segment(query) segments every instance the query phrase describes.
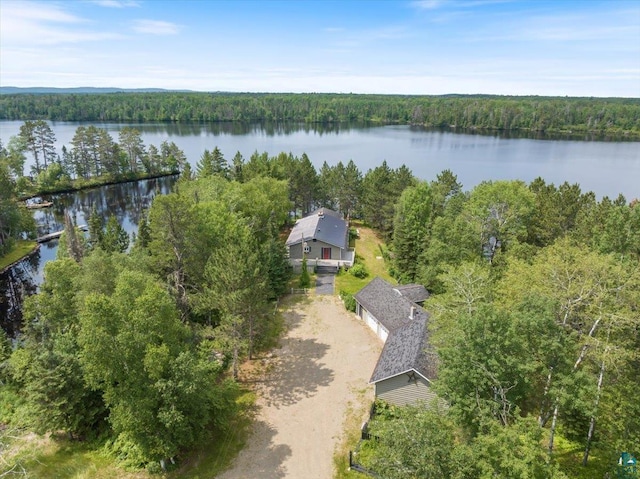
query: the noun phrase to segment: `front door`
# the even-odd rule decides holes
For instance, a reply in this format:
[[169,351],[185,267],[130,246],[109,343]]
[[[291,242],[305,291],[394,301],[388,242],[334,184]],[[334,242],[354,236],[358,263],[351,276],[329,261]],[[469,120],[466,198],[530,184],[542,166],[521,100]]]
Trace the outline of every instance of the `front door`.
[[331,248],[322,248],[321,253],[322,259],[324,260],[331,259]]

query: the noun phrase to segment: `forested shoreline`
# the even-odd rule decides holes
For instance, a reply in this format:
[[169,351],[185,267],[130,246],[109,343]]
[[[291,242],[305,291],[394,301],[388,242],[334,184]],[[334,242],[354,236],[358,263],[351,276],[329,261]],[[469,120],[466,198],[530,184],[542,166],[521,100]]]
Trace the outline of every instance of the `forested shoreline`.
[[458,95],[436,96],[339,94],[311,93],[307,94],[152,92],[148,93],[52,94],[0,94],[0,119],[13,120],[43,119],[52,121],[117,122],[241,122],[287,121],[317,123],[360,122],[391,124],[403,124],[487,131],[567,133],[585,133],[617,137],[640,138],[640,100],[633,98],[523,97],[477,95]]

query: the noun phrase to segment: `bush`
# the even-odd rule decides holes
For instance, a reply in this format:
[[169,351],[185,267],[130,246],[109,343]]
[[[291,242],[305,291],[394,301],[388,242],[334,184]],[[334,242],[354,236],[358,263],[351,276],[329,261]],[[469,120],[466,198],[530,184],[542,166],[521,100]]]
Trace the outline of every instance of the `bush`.
[[368,276],[368,272],[365,267],[362,263],[357,263],[349,269],[350,274],[355,277],[361,279],[365,278]]
[[311,280],[307,267],[307,261],[305,257],[302,262],[302,269],[299,281],[299,284],[300,288],[309,288],[311,284]]
[[340,297],[343,302],[345,307],[348,311],[355,312],[356,310],[356,302],[352,294],[347,292],[343,290],[341,290],[339,294]]

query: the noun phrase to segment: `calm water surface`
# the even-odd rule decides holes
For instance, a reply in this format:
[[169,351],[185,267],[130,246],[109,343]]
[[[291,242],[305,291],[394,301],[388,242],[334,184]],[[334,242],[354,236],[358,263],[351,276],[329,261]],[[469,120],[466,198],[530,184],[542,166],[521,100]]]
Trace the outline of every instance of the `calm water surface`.
[[[448,132],[405,126],[314,126],[294,124],[255,125],[222,123],[216,124],[135,124],[95,123],[98,127],[107,129],[116,141],[120,129],[125,126],[134,126],[140,130],[145,143],[158,145],[165,140],[174,141],[185,153],[190,163],[194,166],[204,151],[218,146],[229,162],[238,150],[247,160],[254,151],[275,155],[283,151],[298,156],[305,152],[318,170],[325,160],[329,165],[353,160],[363,173],[385,161],[393,168],[406,164],[419,178],[431,180],[444,169],[452,170],[467,190],[484,180],[519,179],[529,182],[539,176],[557,185],[565,181],[579,183],[584,191],[592,191],[599,197],[606,196],[615,197],[622,192],[628,199],[640,197],[640,142],[586,141],[559,139],[534,139],[505,134],[486,135]],[[52,127],[56,135],[58,148],[68,145],[80,123],[64,122],[52,122]],[[4,143],[19,131],[21,121],[0,121],[0,137]]]

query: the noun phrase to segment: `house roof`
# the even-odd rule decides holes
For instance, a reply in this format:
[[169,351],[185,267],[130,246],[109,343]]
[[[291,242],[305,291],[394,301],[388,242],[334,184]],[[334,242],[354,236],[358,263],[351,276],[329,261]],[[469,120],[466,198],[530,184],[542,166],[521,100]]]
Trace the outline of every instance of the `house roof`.
[[309,215],[297,221],[289,235],[286,244],[288,246],[294,245],[306,241],[317,240],[344,249],[348,249],[348,229],[347,222],[343,219],[339,213],[325,208],[320,208]]
[[411,301],[415,303],[425,302],[424,301],[429,298],[429,294],[424,285],[416,284],[397,285],[394,289],[398,290],[402,295]]
[[418,306],[413,320],[401,327],[391,332],[386,341],[369,383],[376,383],[407,372],[415,371],[428,381],[435,379],[437,375],[437,356],[429,344],[428,322],[429,314]]
[[437,372],[437,356],[429,343],[428,328],[429,313],[415,302],[427,299],[428,293],[424,286],[414,284],[399,286],[393,286],[377,276],[366,286],[354,295],[355,300],[382,324],[389,332],[388,336],[370,381],[375,383],[413,370],[429,381],[435,379]]
[[377,276],[367,285],[354,295],[355,300],[374,316],[388,331],[392,331],[404,325],[410,321],[411,308],[419,308],[414,302],[402,295],[402,293],[387,282]]

